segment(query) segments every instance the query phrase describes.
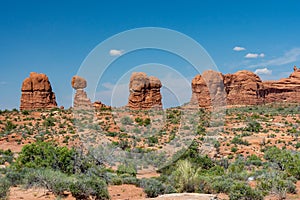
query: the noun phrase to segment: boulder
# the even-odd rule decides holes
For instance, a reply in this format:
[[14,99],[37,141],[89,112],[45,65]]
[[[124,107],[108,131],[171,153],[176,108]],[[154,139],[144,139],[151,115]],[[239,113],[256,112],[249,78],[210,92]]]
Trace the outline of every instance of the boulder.
[[83,78],[79,76],[73,76],[72,79],[71,83],[72,87],[76,90],[79,89],[83,89],[87,87],[87,81]]

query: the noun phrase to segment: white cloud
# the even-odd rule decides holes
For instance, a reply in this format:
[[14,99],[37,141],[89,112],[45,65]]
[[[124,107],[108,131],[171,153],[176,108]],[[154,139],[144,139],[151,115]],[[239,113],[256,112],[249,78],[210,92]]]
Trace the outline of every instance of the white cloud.
[[296,61],[300,60],[300,48],[294,48],[286,52],[283,56],[276,58],[263,62],[248,66],[250,67],[248,68],[262,67],[266,67],[271,65],[274,66],[278,66],[295,62]]
[[263,53],[259,54],[260,59],[261,58],[264,58],[266,56],[264,55],[266,54]]
[[120,56],[125,52],[123,50],[111,49],[109,53],[111,56]]
[[236,46],[232,49],[235,51],[242,51],[246,50],[246,48],[238,46]]
[[272,74],[272,70],[270,70],[267,68],[262,68],[260,69],[256,69],[254,73],[258,75],[271,75]]
[[249,53],[245,55],[245,58],[260,58],[258,57],[262,58],[266,56],[265,55],[264,53],[257,54],[259,53]]

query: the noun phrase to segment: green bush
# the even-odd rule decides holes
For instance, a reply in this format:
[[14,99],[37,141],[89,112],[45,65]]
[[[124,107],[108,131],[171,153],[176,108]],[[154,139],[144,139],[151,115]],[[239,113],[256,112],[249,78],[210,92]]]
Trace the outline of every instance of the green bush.
[[166,189],[163,183],[158,180],[154,179],[155,178],[147,179],[144,178],[140,180],[140,187],[142,187],[147,195],[147,197],[152,198],[158,197],[157,196],[165,193],[165,189]]
[[257,187],[261,190],[266,194],[271,193],[276,194],[280,197],[284,197],[288,191],[289,194],[290,193],[296,193],[296,189],[295,182],[297,181],[296,179],[292,177],[288,177],[286,173],[278,171],[269,171],[271,172],[264,173],[258,177],[257,183]]
[[228,178],[223,176],[217,176],[212,179],[212,183],[211,186],[215,194],[216,193],[227,193],[227,195],[230,191],[230,187],[231,188],[234,181],[232,178]]
[[259,132],[262,128],[261,124],[259,122],[255,121],[250,121],[252,122],[249,122],[247,127],[245,129],[246,131],[253,132]]
[[10,185],[9,181],[8,181],[4,178],[1,177],[0,180],[0,199],[4,199],[3,200],[7,199],[7,196],[9,191]]
[[288,172],[291,175],[300,180],[300,157],[299,153],[292,153],[291,151],[284,149],[280,149],[276,147],[271,147],[266,150],[264,155],[265,159],[276,164],[278,166],[279,170]]
[[77,176],[74,180],[70,185],[70,191],[71,193],[76,199],[81,200],[90,199],[90,196],[97,200],[105,200],[110,199],[106,183],[101,179],[97,177]]
[[15,186],[16,186],[23,183],[24,175],[24,171],[26,170],[20,171],[16,171],[9,168],[8,168],[5,174],[5,177],[8,182],[9,180],[10,185]]
[[251,188],[247,183],[237,182],[238,183],[234,183],[230,190],[229,194],[230,200],[263,200],[264,197],[263,196],[261,192],[257,190]]
[[55,171],[51,169],[32,169],[26,173],[25,176],[25,185],[28,187],[32,187],[36,186],[45,188],[57,195],[59,195],[63,194],[63,192],[68,190],[69,188],[70,181],[69,177],[65,174],[64,174],[59,171]]
[[75,149],[69,149],[66,147],[60,147],[48,142],[39,142],[27,145],[22,148],[21,152],[16,160],[15,166],[19,169],[26,167],[29,168],[51,168],[55,170],[61,170],[62,172],[70,174],[74,172],[74,165],[76,153]]
[[5,162],[12,163],[14,156],[13,152],[9,149],[8,150],[4,150],[0,149],[0,163],[1,165],[5,163]]
[[136,167],[132,164],[121,164],[118,166],[117,173],[118,175],[125,174],[130,174],[128,175],[133,176],[135,177],[137,173],[137,171]]
[[121,119],[121,123],[124,125],[131,125],[133,122],[131,118],[127,116],[126,116],[122,118]]
[[198,176],[199,170],[194,167],[190,161],[186,160],[181,160],[177,162],[175,170],[171,175],[171,182],[178,191],[179,192],[195,192],[198,182]]

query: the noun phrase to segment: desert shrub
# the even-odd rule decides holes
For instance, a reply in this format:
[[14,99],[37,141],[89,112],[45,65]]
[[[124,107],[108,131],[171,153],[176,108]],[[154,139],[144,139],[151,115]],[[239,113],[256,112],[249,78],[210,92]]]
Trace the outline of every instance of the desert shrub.
[[264,155],[265,159],[277,165],[278,169],[282,171],[285,171],[299,180],[300,178],[300,155],[297,153],[292,153],[291,151],[284,149],[280,149],[276,147],[271,147],[266,150]]
[[255,132],[259,132],[262,128],[261,124],[259,122],[255,121],[251,121],[251,123],[250,121],[245,129],[246,131]]
[[260,159],[257,155],[253,154],[247,157],[246,165],[250,165],[261,166],[262,164],[262,162],[261,157]]
[[233,183],[234,183],[234,180],[231,178],[222,176],[212,177],[212,182],[211,186],[213,191],[215,192],[213,193],[229,193]]
[[196,189],[198,181],[198,176],[199,170],[194,167],[190,161],[186,160],[179,160],[181,161],[177,162],[175,170],[171,175],[171,181],[174,185],[174,186],[178,191],[179,192],[194,192]]
[[237,144],[244,145],[248,146],[249,144],[249,142],[245,140],[242,140],[239,136],[235,136],[231,141],[232,144]]
[[152,198],[157,197],[157,196],[165,193],[165,188],[164,184],[160,181],[153,178],[149,179],[146,179],[144,178],[140,180],[140,187],[142,187],[147,195],[147,197]]
[[24,172],[27,170],[25,169],[21,171],[16,171],[10,168],[8,168],[5,174],[5,176],[6,180],[11,184],[9,185],[16,186],[23,183],[24,176]]
[[288,193],[296,193],[296,189],[295,182],[297,181],[296,179],[292,177],[288,177],[286,173],[278,171],[272,171],[270,172],[264,173],[257,178],[257,187],[261,190],[266,194],[270,193],[277,194],[280,199],[284,198],[287,192]]
[[4,199],[3,200],[7,199],[7,196],[9,191],[10,185],[9,181],[6,181],[8,180],[2,177],[0,179],[0,199]]
[[198,184],[196,190],[196,192],[203,193],[212,193],[213,191],[211,177],[206,175],[202,175],[198,176]]
[[54,118],[50,116],[44,120],[43,125],[46,127],[55,126],[55,120],[56,122],[55,118]]
[[8,150],[4,150],[0,149],[0,163],[1,165],[5,163],[5,162],[12,163],[13,159],[13,155],[14,156],[12,151],[10,149]]
[[70,181],[69,176],[68,178],[66,174],[59,172],[61,171],[55,171],[51,169],[32,169],[26,173],[25,176],[25,184],[28,188],[29,187],[37,186],[45,188],[57,195],[60,195],[69,188]]
[[73,149],[69,149],[66,147],[60,147],[48,142],[38,142],[32,144],[26,145],[22,148],[21,152],[16,160],[15,166],[20,169],[24,167],[31,168],[51,168],[55,170],[61,170],[62,172],[70,174],[74,172],[74,160],[76,156],[76,151]]
[[151,121],[150,118],[146,118],[143,123],[144,126],[146,126],[150,125]]
[[153,144],[158,144],[158,142],[159,142],[157,137],[155,136],[151,136],[147,138],[148,144],[151,146],[155,145]]
[[114,173],[109,172],[106,174],[107,176],[106,182],[109,184],[114,185],[120,185],[122,184],[122,180],[118,175]]
[[6,121],[5,128],[4,130],[6,131],[10,131],[16,128],[18,126],[10,121]]
[[128,163],[130,164],[121,164],[118,166],[117,173],[119,175],[124,174],[128,174],[135,177],[137,173],[137,171],[136,167],[132,164]]
[[89,177],[80,175],[75,178],[70,184],[69,188],[71,193],[76,199],[81,200],[90,199],[90,196],[97,200],[105,200],[109,199],[109,194],[108,192],[106,183],[101,179],[97,177]]
[[125,184],[130,184],[134,185],[139,186],[139,179],[138,179],[135,177],[122,177],[122,183]]
[[229,194],[230,200],[263,200],[263,196],[261,192],[255,189],[252,189],[247,183],[237,182],[238,183],[234,183],[230,190]]
[[133,121],[130,117],[126,116],[122,118],[121,119],[121,123],[124,125],[130,125],[134,122]]
[[29,111],[27,110],[23,110],[22,113],[24,115],[29,115]]

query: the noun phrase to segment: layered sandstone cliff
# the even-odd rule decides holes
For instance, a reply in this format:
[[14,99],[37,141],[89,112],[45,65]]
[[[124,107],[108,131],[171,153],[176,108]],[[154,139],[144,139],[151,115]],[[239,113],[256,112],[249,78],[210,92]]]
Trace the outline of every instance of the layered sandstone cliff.
[[[261,81],[260,77],[252,72],[245,70],[239,71],[233,74],[227,74],[223,75],[220,73],[209,70],[205,72],[201,75],[197,75],[192,81],[192,93],[191,104],[197,104],[201,107],[206,107],[214,105],[254,105],[275,102],[300,102],[300,70],[294,67],[294,72],[287,78],[281,79],[278,81]],[[218,95],[215,94],[222,94]]]
[[25,110],[44,109],[49,109],[57,107],[56,99],[49,80],[47,76],[44,74],[40,74],[33,72],[31,72],[29,77],[24,80],[22,84],[21,92],[21,99],[20,110]]

